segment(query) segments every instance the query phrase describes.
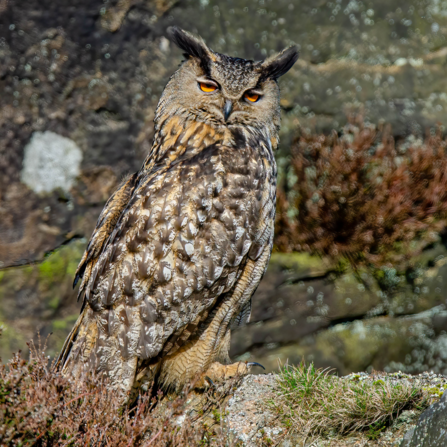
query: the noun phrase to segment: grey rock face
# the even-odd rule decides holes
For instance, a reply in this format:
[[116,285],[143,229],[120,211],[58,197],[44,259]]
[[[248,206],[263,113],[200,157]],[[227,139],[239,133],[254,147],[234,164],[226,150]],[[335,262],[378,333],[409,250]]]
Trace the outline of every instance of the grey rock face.
[[[292,43],[300,46],[300,60],[280,82],[282,114],[281,141],[277,159],[280,172],[289,182],[296,181],[288,173],[290,143],[299,127],[316,131],[340,129],[351,111],[360,111],[368,123],[388,122],[396,139],[420,138],[430,126],[447,122],[447,89],[445,70],[447,55],[447,13],[445,2],[412,0],[316,2],[312,0],[239,1],[197,0],[126,1],[78,0],[75,7],[72,1],[33,0],[0,3],[0,270],[0,292],[0,317],[5,329],[0,344],[0,356],[6,360],[14,350],[26,349],[26,342],[39,329],[43,336],[53,331],[52,355],[56,352],[78,313],[71,285],[73,272],[103,206],[123,177],[139,168],[151,146],[154,110],[164,85],[181,60],[181,52],[166,40],[166,28],[174,24],[201,35],[216,52],[258,60]],[[277,369],[278,360],[298,363],[303,356],[321,366],[332,365],[342,374],[368,368],[415,373],[426,370],[447,373],[445,317],[441,312],[431,317],[403,321],[395,318],[446,304],[447,269],[440,257],[447,254],[442,243],[415,261],[413,284],[401,280],[401,290],[388,297],[368,275],[360,284],[351,273],[333,282],[321,260],[302,256],[293,261],[272,259],[268,272],[253,301],[252,324],[233,334],[232,357],[262,362],[270,371]],[[29,142],[56,135],[73,141],[82,153],[82,162],[63,170],[59,181],[43,169],[28,175]],[[62,248],[48,258],[44,256],[64,244]],[[66,243],[80,237],[75,245]]]
[[254,446],[261,445],[264,435],[271,438],[280,437],[284,430],[274,412],[266,408],[262,404],[268,396],[272,396],[272,388],[275,384],[275,378],[273,374],[268,375],[254,376],[247,376],[228,403],[226,420],[229,429],[237,441],[241,442],[246,446]]
[[447,393],[444,393],[440,401],[432,405],[425,411],[421,415],[415,428],[411,430],[405,435],[400,447],[445,447],[447,444]]
[[[270,445],[285,447],[299,446],[316,447],[342,447],[351,446],[374,447],[397,447],[400,443],[402,447],[422,447],[443,446],[447,445],[444,438],[442,444],[407,444],[401,443],[411,440],[412,431],[406,431],[415,424],[420,412],[414,408],[404,411],[390,421],[390,423],[377,438],[369,436],[367,431],[350,433],[349,436],[335,432],[321,436],[309,433],[310,425],[298,427],[297,425],[284,424],[284,420],[271,404],[272,401],[277,401],[281,395],[278,391],[277,377],[274,373],[264,375],[249,375],[243,378],[237,387],[233,387],[232,395],[219,410],[219,414],[224,417],[218,422],[207,419],[206,423],[210,427],[222,424],[233,443],[241,446],[252,447]],[[440,383],[446,384],[447,380],[445,376],[424,373],[418,376],[413,376],[402,374],[375,373],[371,375],[364,373],[358,373],[338,379],[343,381],[358,380],[366,383],[376,382],[377,380],[390,381],[394,386],[399,385],[405,386],[411,384],[418,388],[433,387]],[[441,401],[428,409],[426,413],[433,408],[440,409]],[[184,416],[180,416],[179,422],[184,421]]]
[[416,374],[426,371],[447,375],[447,336],[444,331],[446,319],[445,298],[442,292],[447,286],[447,250],[441,243],[412,259],[417,273],[416,284],[412,284],[401,274],[397,287],[390,292],[380,289],[371,272],[365,271],[359,272],[362,279],[362,284],[350,270],[339,277],[331,278],[330,267],[321,259],[303,254],[289,254],[273,253],[268,270],[254,297],[251,321],[247,326],[234,331],[232,337],[231,357],[240,360],[261,362],[269,372],[277,371],[278,363],[297,364],[304,358],[320,367],[332,366],[342,375],[355,371],[375,370]]

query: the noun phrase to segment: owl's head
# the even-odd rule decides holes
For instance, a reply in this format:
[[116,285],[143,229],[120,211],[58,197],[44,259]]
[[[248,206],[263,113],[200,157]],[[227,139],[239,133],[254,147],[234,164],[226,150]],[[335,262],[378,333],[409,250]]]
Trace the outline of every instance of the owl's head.
[[279,88],[276,80],[288,71],[298,59],[297,47],[292,46],[263,61],[256,62],[227,56],[212,51],[202,40],[179,28],[173,27],[168,30],[171,39],[184,53],[186,59],[167,84],[159,104],[159,113],[191,117],[218,126],[249,126],[257,128],[277,129],[279,125]]

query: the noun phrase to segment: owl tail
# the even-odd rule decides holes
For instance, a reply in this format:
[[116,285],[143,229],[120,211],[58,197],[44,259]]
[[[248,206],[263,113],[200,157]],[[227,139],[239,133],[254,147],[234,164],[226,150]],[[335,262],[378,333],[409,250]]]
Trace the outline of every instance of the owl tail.
[[72,356],[73,348],[76,341],[84,320],[86,312],[85,308],[81,313],[76,322],[70,333],[67,337],[62,348],[60,353],[57,359],[54,367],[56,371],[59,371],[65,374],[70,371],[69,364],[70,364],[69,360]]
[[83,380],[89,374],[98,375],[106,375],[110,379],[112,388],[119,392],[125,400],[134,383],[137,364],[137,355],[129,355],[124,359],[120,354],[119,348],[116,337],[110,336],[99,328],[99,321],[101,317],[86,306],[67,338],[56,362],[55,369],[65,376],[72,376],[79,380]]

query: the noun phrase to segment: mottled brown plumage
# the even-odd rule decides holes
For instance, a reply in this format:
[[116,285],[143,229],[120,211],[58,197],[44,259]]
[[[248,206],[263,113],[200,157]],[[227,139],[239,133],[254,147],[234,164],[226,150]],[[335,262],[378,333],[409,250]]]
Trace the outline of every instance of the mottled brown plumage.
[[[202,41],[175,27],[171,31],[172,40],[185,52],[186,59],[168,83],[158,104],[155,121],[156,132],[152,149],[140,171],[128,178],[107,203],[78,268],[75,281],[83,277],[78,294],[84,305],[80,317],[62,349],[57,366],[65,373],[79,377],[90,371],[108,374],[116,390],[125,393],[145,386],[156,378],[162,386],[178,389],[198,374],[203,374],[197,385],[202,386],[206,376],[216,380],[247,372],[249,366],[242,362],[229,365],[228,353],[231,327],[246,323],[250,314],[251,298],[267,266],[272,246],[276,193],[276,167],[273,152],[277,145],[280,115],[277,79],[291,67],[298,56],[293,46],[261,63],[229,57],[213,52]],[[201,83],[215,89],[206,93]],[[252,103],[247,96],[260,98]]]

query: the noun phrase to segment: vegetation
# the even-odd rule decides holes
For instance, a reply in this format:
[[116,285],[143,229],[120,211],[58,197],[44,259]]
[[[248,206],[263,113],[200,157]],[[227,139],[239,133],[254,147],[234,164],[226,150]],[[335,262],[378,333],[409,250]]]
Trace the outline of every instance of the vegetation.
[[303,134],[296,139],[291,149],[291,163],[278,188],[278,208],[275,245],[279,251],[297,251],[331,256],[336,259],[345,258],[355,265],[367,264],[378,267],[390,262],[394,264],[404,261],[438,239],[447,223],[447,141],[440,132],[428,135],[424,141],[411,137],[397,145],[386,126],[376,128],[354,121],[345,127],[340,137],[335,131],[330,135]]
[[[447,141],[440,133],[427,136],[424,142],[412,138],[397,145],[385,127],[376,129],[354,121],[339,135],[302,135],[293,143],[291,163],[279,186],[275,246],[282,252],[300,252],[299,256],[318,254],[331,257],[340,265],[375,266],[374,276],[382,288],[390,289],[398,280],[394,266],[408,259],[444,235],[447,222]],[[200,418],[208,411],[211,428],[188,417],[179,425],[178,417],[184,414],[186,400],[181,396],[171,401],[150,394],[142,395],[133,407],[123,407],[106,382],[91,378],[78,385],[52,371],[44,350],[31,347],[31,360],[25,361],[18,353],[7,364],[0,366],[0,446],[162,446],[231,445],[225,426],[226,408],[208,406],[197,411]],[[341,435],[360,433],[369,440],[375,440],[404,409],[423,410],[434,396],[443,394],[439,388],[418,388],[403,381],[377,380],[341,379],[330,372],[302,363],[297,367],[287,366],[281,369],[277,377],[277,396],[268,404],[276,410],[287,431],[315,436]],[[37,283],[53,315],[69,295],[72,272],[76,265],[70,253],[61,252],[55,257],[49,257],[36,268],[27,267],[15,275],[27,275]],[[53,330],[63,332],[72,324],[71,316],[53,319]],[[263,446],[274,442],[261,430]],[[0,272],[6,278],[2,291],[9,288],[9,273]],[[55,284],[65,284],[55,292]],[[61,280],[69,275],[70,281]],[[216,434],[215,425],[221,426]]]
[[[235,445],[230,436],[225,421],[226,410],[222,408],[213,409],[209,406],[212,428],[188,416],[179,423],[177,418],[184,413],[186,403],[183,397],[160,400],[160,396],[142,395],[133,407],[122,407],[115,395],[107,386],[105,381],[90,379],[76,384],[52,371],[43,352],[31,346],[32,357],[28,363],[18,355],[0,369],[0,444],[6,446],[75,446],[79,445],[96,446],[230,446]],[[340,379],[326,370],[318,370],[303,363],[296,367],[287,366],[281,369],[277,379],[279,385],[275,399],[266,403],[276,409],[288,433],[295,432],[321,436],[362,432],[367,439],[375,440],[390,423],[404,409],[416,409],[421,411],[429,404],[434,392],[386,380],[362,381],[356,376],[346,379]],[[262,445],[269,445],[273,442],[261,429]]]
[[290,430],[311,435],[344,435],[356,432],[363,432],[368,439],[376,439],[383,430],[405,409],[415,409],[421,411],[429,405],[431,397],[429,392],[411,385],[400,382],[393,382],[389,380],[359,380],[358,375],[351,378],[340,378],[333,374],[327,369],[316,369],[313,364],[307,365],[303,362],[298,366],[286,366],[281,369],[277,377],[279,398],[269,402],[280,415],[284,425]]
[[33,348],[30,361],[26,361],[17,355],[6,365],[2,365],[0,371],[0,445],[5,446],[76,446],[80,445],[93,446],[180,446],[207,445],[203,431],[189,423],[177,424],[175,416],[180,414],[185,402],[180,397],[166,405],[163,413],[157,412],[156,416],[150,412],[159,400],[149,394],[141,397],[133,408],[121,408],[118,400],[112,391],[108,389],[105,382],[91,379],[76,385],[52,371],[48,364],[48,359],[43,353]]

